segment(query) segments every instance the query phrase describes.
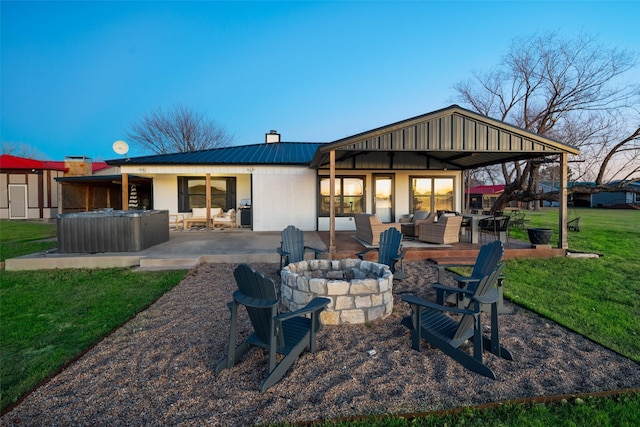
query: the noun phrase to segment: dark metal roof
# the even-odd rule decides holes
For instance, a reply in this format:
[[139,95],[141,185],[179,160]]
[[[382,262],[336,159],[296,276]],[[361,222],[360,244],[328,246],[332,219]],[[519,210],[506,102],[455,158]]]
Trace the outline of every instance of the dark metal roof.
[[110,160],[106,162],[111,165],[151,165],[174,164],[188,165],[201,164],[230,165],[259,165],[263,164],[274,165],[309,165],[319,147],[326,143],[280,142],[225,147],[199,151],[167,154],[131,158],[127,160]]

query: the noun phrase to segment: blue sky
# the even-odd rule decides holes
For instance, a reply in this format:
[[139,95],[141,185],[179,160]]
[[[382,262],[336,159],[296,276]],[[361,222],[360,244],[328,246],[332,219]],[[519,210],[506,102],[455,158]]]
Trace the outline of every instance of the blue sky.
[[[50,160],[62,160],[66,156],[87,156],[101,161],[120,157],[111,150],[112,142],[124,138],[131,125],[149,112],[179,103],[211,117],[236,136],[236,144],[262,143],[269,129],[279,130],[284,141],[327,142],[454,104],[454,84],[471,77],[473,71],[484,71],[498,64],[514,38],[552,30],[568,37],[584,32],[597,36],[601,43],[640,52],[639,2],[559,1],[355,2],[204,2],[125,1],[103,2],[1,2],[1,141],[30,146]],[[131,146],[130,156],[147,154]]]

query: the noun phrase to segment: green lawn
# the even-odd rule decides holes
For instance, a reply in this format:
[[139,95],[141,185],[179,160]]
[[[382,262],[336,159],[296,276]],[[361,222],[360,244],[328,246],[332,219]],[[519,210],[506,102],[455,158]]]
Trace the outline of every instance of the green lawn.
[[553,403],[523,404],[506,404],[484,409],[466,408],[445,414],[432,414],[424,416],[392,417],[371,417],[355,421],[343,422],[327,422],[320,425],[324,427],[334,426],[365,427],[441,427],[498,426],[536,427],[559,426],[575,427],[590,426],[616,426],[635,427],[640,425],[640,393],[630,393],[604,398],[597,398],[589,397],[585,399],[579,398]]
[[[584,335],[601,344],[640,362],[640,244],[640,211],[596,209],[570,209],[572,215],[581,217],[581,231],[568,233],[568,245],[570,250],[603,254],[599,259],[572,258],[532,259],[509,260],[506,267],[505,297]],[[549,209],[538,212],[527,212],[531,225],[552,228],[557,241],[557,209]]]
[[57,247],[57,241],[46,240],[56,237],[56,224],[47,222],[37,221],[12,221],[2,220],[0,223],[0,262],[5,261],[7,259],[43,251]]

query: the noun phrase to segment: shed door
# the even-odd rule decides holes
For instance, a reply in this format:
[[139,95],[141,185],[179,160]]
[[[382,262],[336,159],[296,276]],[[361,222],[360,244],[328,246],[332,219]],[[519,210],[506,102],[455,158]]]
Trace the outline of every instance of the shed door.
[[9,184],[9,219],[27,219],[27,185],[21,184]]

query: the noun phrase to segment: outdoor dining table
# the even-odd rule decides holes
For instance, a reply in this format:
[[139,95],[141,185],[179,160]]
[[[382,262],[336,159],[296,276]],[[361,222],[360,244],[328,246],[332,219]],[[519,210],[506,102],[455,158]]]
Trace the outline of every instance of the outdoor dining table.
[[463,218],[470,220],[471,226],[471,244],[479,244],[479,235],[480,231],[479,226],[479,222],[484,219],[491,217],[491,215],[477,214],[462,214]]

